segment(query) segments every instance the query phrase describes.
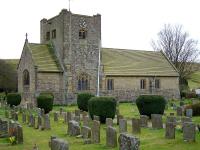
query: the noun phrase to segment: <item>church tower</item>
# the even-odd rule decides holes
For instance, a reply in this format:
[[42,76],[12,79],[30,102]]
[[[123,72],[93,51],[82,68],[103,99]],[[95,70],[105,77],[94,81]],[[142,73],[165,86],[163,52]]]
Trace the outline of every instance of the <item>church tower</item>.
[[82,92],[91,92],[95,94],[97,92],[98,68],[99,58],[99,54],[101,47],[101,15],[97,14],[98,15],[88,16],[84,15],[74,14],[64,8],[60,13],[60,14],[48,20],[43,18],[40,23],[40,39],[41,43],[50,44],[54,47],[55,53],[64,71],[63,76],[63,91],[65,92],[66,98],[69,101],[75,99],[77,93]]

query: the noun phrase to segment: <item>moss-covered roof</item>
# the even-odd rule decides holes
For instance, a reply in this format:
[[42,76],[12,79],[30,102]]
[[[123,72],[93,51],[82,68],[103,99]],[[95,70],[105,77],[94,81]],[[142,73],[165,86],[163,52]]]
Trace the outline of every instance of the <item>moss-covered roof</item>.
[[120,49],[102,48],[102,61],[104,68],[104,74],[106,75],[121,76],[179,76],[178,72],[176,70],[173,66],[166,58],[162,53],[162,52],[149,51],[131,50]]
[[33,62],[34,60],[35,66],[39,67],[38,68],[38,71],[43,72],[62,72],[62,70],[59,64],[57,57],[55,56],[53,48],[49,45],[45,44],[41,44],[29,43],[28,46],[32,54]]

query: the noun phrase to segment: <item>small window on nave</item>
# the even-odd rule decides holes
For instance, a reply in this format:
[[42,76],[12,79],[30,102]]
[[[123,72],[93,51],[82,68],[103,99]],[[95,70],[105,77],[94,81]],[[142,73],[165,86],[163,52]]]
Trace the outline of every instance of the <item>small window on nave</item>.
[[145,79],[141,79],[140,82],[140,89],[146,89],[146,80]]
[[80,31],[79,29],[79,39],[86,39],[87,31],[85,29],[81,29]]
[[107,90],[114,90],[114,80],[112,79],[108,79],[107,82]]
[[56,37],[56,29],[52,30],[52,39],[55,39]]
[[50,32],[46,32],[46,39],[47,41],[50,40]]
[[78,81],[78,85],[77,89],[80,91],[89,90],[89,86],[90,88],[89,83],[89,76],[85,74],[83,74],[79,76]]
[[23,75],[23,85],[29,85],[30,83],[30,78],[28,70],[24,70]]

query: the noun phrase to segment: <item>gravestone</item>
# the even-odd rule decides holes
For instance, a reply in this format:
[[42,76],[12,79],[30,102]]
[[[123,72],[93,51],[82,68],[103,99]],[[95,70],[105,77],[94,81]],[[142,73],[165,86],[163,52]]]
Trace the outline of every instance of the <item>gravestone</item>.
[[37,127],[39,130],[43,130],[44,129],[42,125],[42,117],[39,115],[37,119],[38,119],[37,123]]
[[71,136],[75,136],[80,135],[80,128],[79,123],[73,120],[72,120],[70,121],[69,121],[68,125],[68,129],[67,133]]
[[139,150],[140,142],[139,138],[136,138],[135,136],[127,134],[128,133],[121,133],[118,139],[119,145],[119,150]]
[[112,118],[106,118],[106,125],[109,126],[113,126],[113,122]]
[[93,120],[92,129],[92,142],[95,143],[100,143],[100,122],[95,120]]
[[0,138],[4,137],[8,137],[8,121],[4,120],[3,121],[0,117]]
[[72,113],[71,112],[67,112],[67,122],[70,123],[68,122],[72,120]]
[[192,122],[192,118],[188,117],[181,117],[181,121],[183,125],[185,122]]
[[119,120],[124,118],[123,115],[118,114],[117,117],[117,125],[119,125]]
[[77,109],[75,111],[75,116],[80,116],[80,111],[81,110]]
[[34,122],[33,118],[33,114],[30,114],[29,123],[29,127],[33,127],[33,122]]
[[54,112],[54,121],[57,122],[58,120],[58,113],[56,112]]
[[80,116],[75,116],[74,119],[76,122],[80,122]]
[[127,120],[125,119],[120,119],[119,122],[119,133],[127,132]]
[[144,115],[140,115],[140,126],[143,127],[148,127],[148,116]]
[[191,109],[186,109],[186,116],[191,118],[193,115],[193,110]]
[[114,148],[115,147],[117,147],[117,133],[116,129],[111,126],[108,126],[106,130],[106,146]]
[[45,114],[44,119],[44,129],[48,129],[47,130],[51,129],[50,120],[49,114]]
[[177,110],[177,116],[182,116],[183,114],[183,107],[177,107],[176,112]]
[[82,112],[82,117],[85,118],[83,117],[87,117],[87,112],[85,111]]
[[94,115],[93,118],[93,120],[100,121],[100,120],[99,116]]
[[159,129],[163,128],[162,117],[162,115],[158,114],[151,114],[152,126],[153,129]]
[[186,141],[193,141],[194,143],[195,139],[196,131],[195,129],[196,127],[194,123],[190,122],[187,122],[183,123],[183,139]]
[[69,150],[69,145],[67,141],[62,139],[56,138],[52,138],[50,143],[52,144],[50,144],[51,150]]
[[15,112],[14,111],[13,116],[14,121],[18,121],[18,114],[19,113]]
[[81,134],[85,140],[86,139],[91,138],[91,128],[86,126],[82,126],[81,130]]
[[26,123],[26,113],[22,113],[22,123]]
[[35,128],[36,127],[35,123],[36,125],[36,117],[34,115],[33,118],[32,122],[31,127]]
[[17,134],[16,139],[18,144],[22,144],[23,142],[23,129],[21,125],[17,125]]
[[166,121],[167,122],[174,122],[172,123],[176,124],[176,117],[174,116],[167,116]]
[[165,138],[170,139],[175,139],[175,126],[176,126],[174,122],[166,122],[165,134]]
[[63,108],[61,106],[60,111],[60,115],[64,114],[63,113]]
[[83,117],[83,126],[89,126],[89,118],[90,117],[87,116]]
[[140,120],[141,119],[132,118],[132,133],[141,133]]

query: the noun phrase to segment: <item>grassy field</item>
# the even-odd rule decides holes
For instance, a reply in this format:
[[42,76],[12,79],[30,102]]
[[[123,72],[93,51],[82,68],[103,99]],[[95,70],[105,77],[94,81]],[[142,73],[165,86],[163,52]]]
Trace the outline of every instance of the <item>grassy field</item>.
[[197,72],[196,72],[191,75],[189,80],[188,81],[189,88],[192,89],[200,88],[200,71],[199,71]]
[[[34,129],[26,124],[22,124],[21,120],[21,114],[19,117],[19,122],[23,125],[24,139],[24,144],[16,145],[12,146],[9,144],[7,139],[0,139],[0,150],[32,150],[34,144],[37,144],[40,150],[49,150],[48,143],[51,135],[55,135],[60,138],[62,138],[68,141],[70,146],[70,150],[101,150],[105,149],[116,150],[119,148],[110,148],[106,147],[106,139],[105,135],[106,135],[105,125],[101,125],[101,144],[96,144],[84,145],[82,139],[80,139],[66,135],[67,129],[67,125],[64,124],[62,118],[60,118],[59,122],[54,123],[52,112],[51,114],[51,130],[47,131],[41,131]],[[142,128],[141,134],[135,135],[140,138],[141,144],[140,149],[143,150],[195,150],[199,149],[200,145],[200,135],[198,132],[196,135],[196,142],[187,143],[189,142],[184,142],[182,138],[182,134],[180,130],[176,130],[176,139],[165,139],[164,134],[165,136],[165,129],[155,130],[148,128]],[[126,118],[139,117],[139,114],[136,106],[132,104],[128,103],[124,103],[119,105],[120,113],[126,117]],[[73,111],[78,107],[74,106],[64,106],[63,108],[67,111]],[[200,123],[200,117],[194,117],[193,119],[196,123]],[[164,112],[166,114],[175,111],[170,108]],[[128,127],[128,131],[131,135],[131,126],[129,121]],[[4,110],[0,109],[0,116],[4,116]],[[60,107],[59,106],[55,106],[53,111],[58,111]],[[114,125],[118,130],[118,126],[116,126],[116,119]],[[165,120],[165,115],[162,119]]]

